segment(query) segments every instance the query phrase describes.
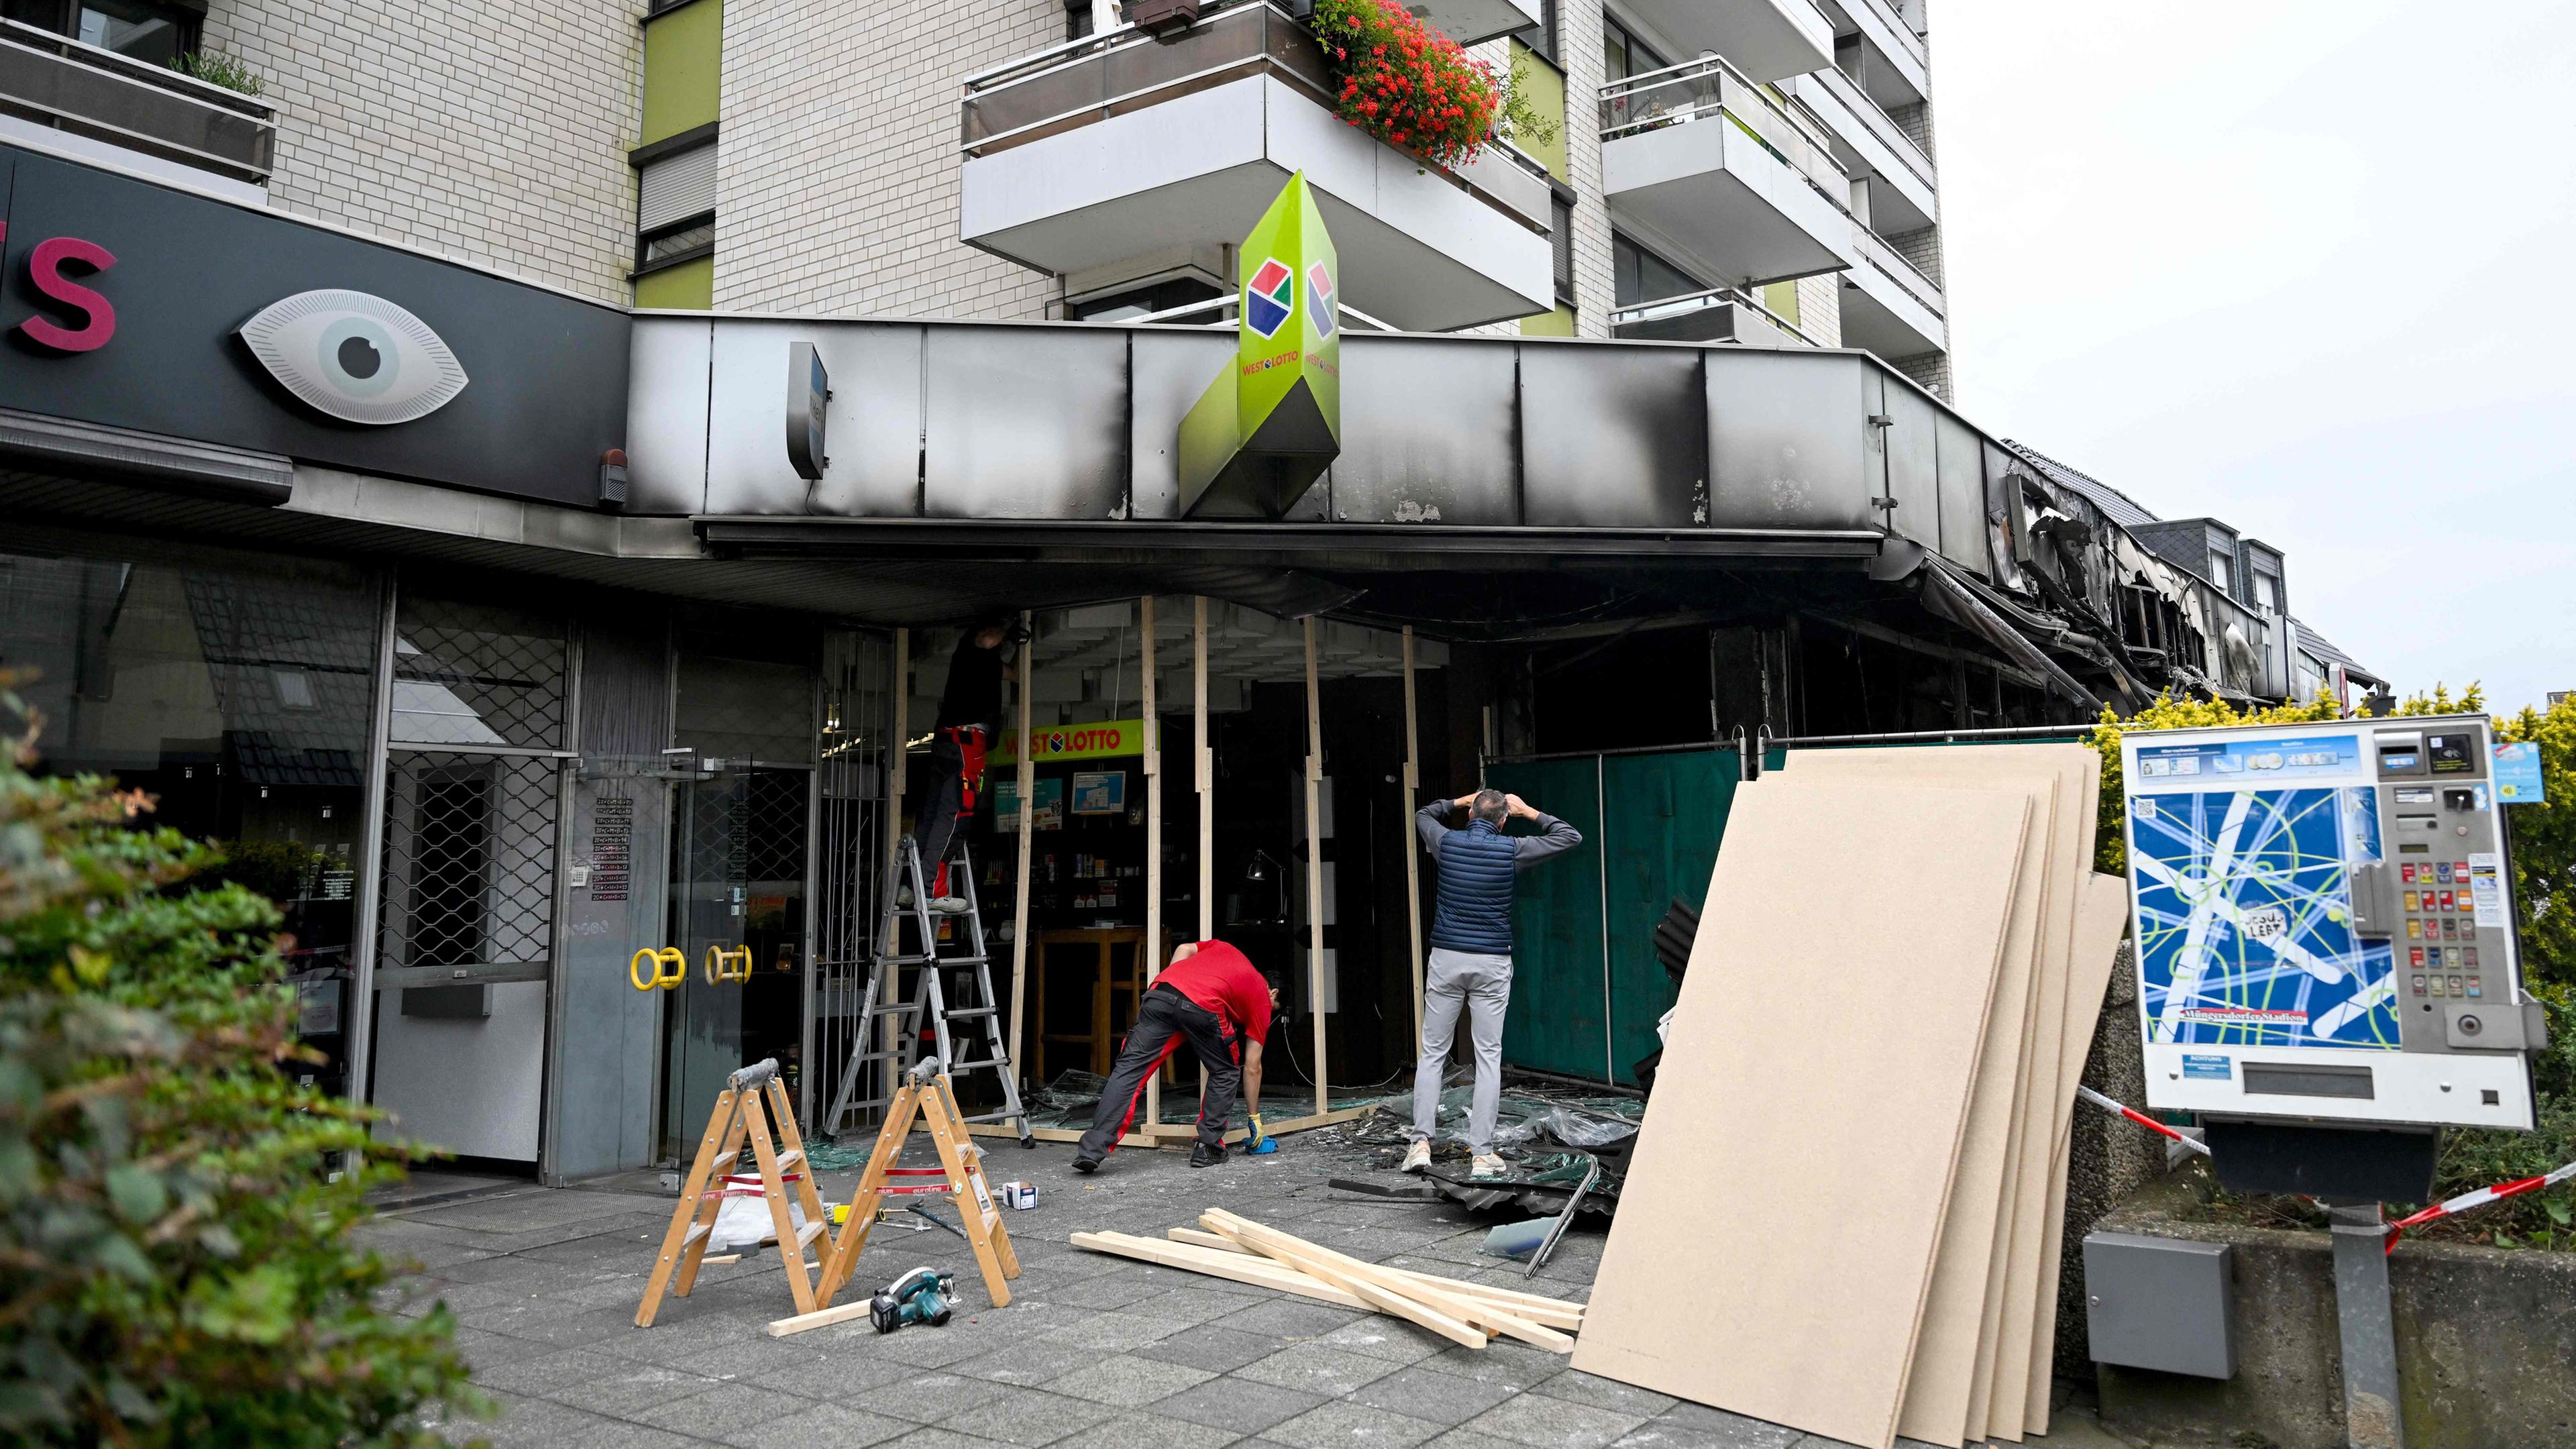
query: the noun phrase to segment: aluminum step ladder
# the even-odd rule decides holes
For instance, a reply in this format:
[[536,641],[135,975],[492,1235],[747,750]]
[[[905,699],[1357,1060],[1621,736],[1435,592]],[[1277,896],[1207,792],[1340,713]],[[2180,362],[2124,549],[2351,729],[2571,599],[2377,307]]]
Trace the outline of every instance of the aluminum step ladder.
[[[960,840],[950,875],[968,905],[964,913],[944,916],[933,913],[917,840],[908,833],[898,841],[872,942],[870,974],[860,1007],[858,1048],[850,1056],[821,1129],[837,1138],[846,1131],[852,1114],[892,1104],[891,1096],[861,1097],[870,1064],[893,1062],[892,1079],[901,1080],[921,1058],[924,1023],[935,1038],[935,1053],[954,1081],[976,1071],[991,1071],[1002,1088],[1002,1109],[963,1118],[966,1123],[1007,1122],[1014,1124],[1022,1147],[1035,1146],[999,1020],[1000,1011],[991,982],[987,944],[970,852]],[[986,1057],[959,1057],[951,1023],[978,1020],[982,1022]],[[937,924],[943,920],[961,923],[966,937],[964,954],[941,954]],[[891,1048],[879,1047],[879,1019],[894,1018],[896,1040]],[[899,1001],[902,973],[909,968],[916,974],[911,1000]],[[919,950],[904,951],[903,925],[909,918]],[[952,1001],[946,977],[955,974],[956,1000]],[[909,886],[910,906],[903,905],[900,884]]]

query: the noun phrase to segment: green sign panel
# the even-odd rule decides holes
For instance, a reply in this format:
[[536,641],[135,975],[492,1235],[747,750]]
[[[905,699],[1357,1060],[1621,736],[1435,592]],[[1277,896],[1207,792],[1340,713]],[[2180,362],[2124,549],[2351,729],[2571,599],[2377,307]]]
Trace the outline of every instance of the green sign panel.
[[1244,242],[1238,266],[1242,281],[1237,354],[1185,416],[1178,434],[1178,463],[1182,513],[1194,517],[1281,517],[1339,454],[1338,259],[1303,172],[1294,175]]

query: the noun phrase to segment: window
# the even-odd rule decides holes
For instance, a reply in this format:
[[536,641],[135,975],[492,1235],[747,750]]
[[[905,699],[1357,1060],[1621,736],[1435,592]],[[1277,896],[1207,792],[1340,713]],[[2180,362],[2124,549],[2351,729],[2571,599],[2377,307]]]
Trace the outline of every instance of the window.
[[1706,286],[1624,236],[1613,234],[1615,305],[1626,307],[1707,290]]
[[[1111,293],[1098,293],[1067,301],[1064,311],[1067,320],[1113,321],[1128,320],[1228,295],[1225,290],[1193,273],[1142,282]],[[1219,313],[1199,320],[1215,320]]]
[[712,141],[650,159],[639,168],[638,239],[637,267],[646,272],[710,253],[715,241],[716,145]]
[[2210,564],[2209,579],[2223,591],[2233,595],[2234,591],[2232,560],[2225,554],[2212,552],[2209,557]]
[[2277,613],[2283,611],[2281,580],[2276,574],[2258,573],[2255,577],[2255,595],[2257,604],[2267,611]]
[[715,219],[711,212],[665,230],[646,234],[639,238],[638,269],[649,270],[712,253],[715,239]]
[[1603,81],[1607,84],[1663,68],[1670,64],[1650,48],[1632,36],[1616,22],[1605,17],[1603,23],[1604,66]]
[[5,0],[0,10],[8,19],[71,37],[151,65],[164,66],[197,49],[201,19],[199,13],[183,6],[150,0]]

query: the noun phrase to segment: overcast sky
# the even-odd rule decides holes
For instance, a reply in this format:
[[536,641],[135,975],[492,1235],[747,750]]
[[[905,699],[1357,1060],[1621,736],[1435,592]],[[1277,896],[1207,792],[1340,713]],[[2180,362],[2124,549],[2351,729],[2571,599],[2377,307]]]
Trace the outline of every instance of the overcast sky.
[[2357,0],[2116,6],[2060,0],[1931,0],[1938,153],[1958,401],[1972,419],[2120,487],[2163,518],[2211,515],[2285,550],[2291,610],[2404,690],[2481,680],[2499,710],[2576,681],[2576,122],[2576,13],[2534,0],[2470,6]]

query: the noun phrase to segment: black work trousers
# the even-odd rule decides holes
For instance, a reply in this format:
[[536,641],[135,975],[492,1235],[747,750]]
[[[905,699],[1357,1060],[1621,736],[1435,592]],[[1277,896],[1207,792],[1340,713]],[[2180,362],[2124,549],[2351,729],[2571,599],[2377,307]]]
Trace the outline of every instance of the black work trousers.
[[916,839],[927,885],[934,896],[946,893],[947,856],[966,811],[963,807],[964,786],[962,750],[945,732],[933,742],[931,756],[936,779],[917,817]]
[[1149,1080],[1185,1037],[1208,1070],[1197,1123],[1197,1141],[1211,1148],[1220,1147],[1240,1085],[1239,1040],[1229,1038],[1219,1017],[1171,986],[1159,985],[1145,992],[1135,1025],[1126,1036],[1096,1112],[1095,1121],[1080,1143],[1077,1155],[1094,1160],[1104,1159],[1131,1127]]

